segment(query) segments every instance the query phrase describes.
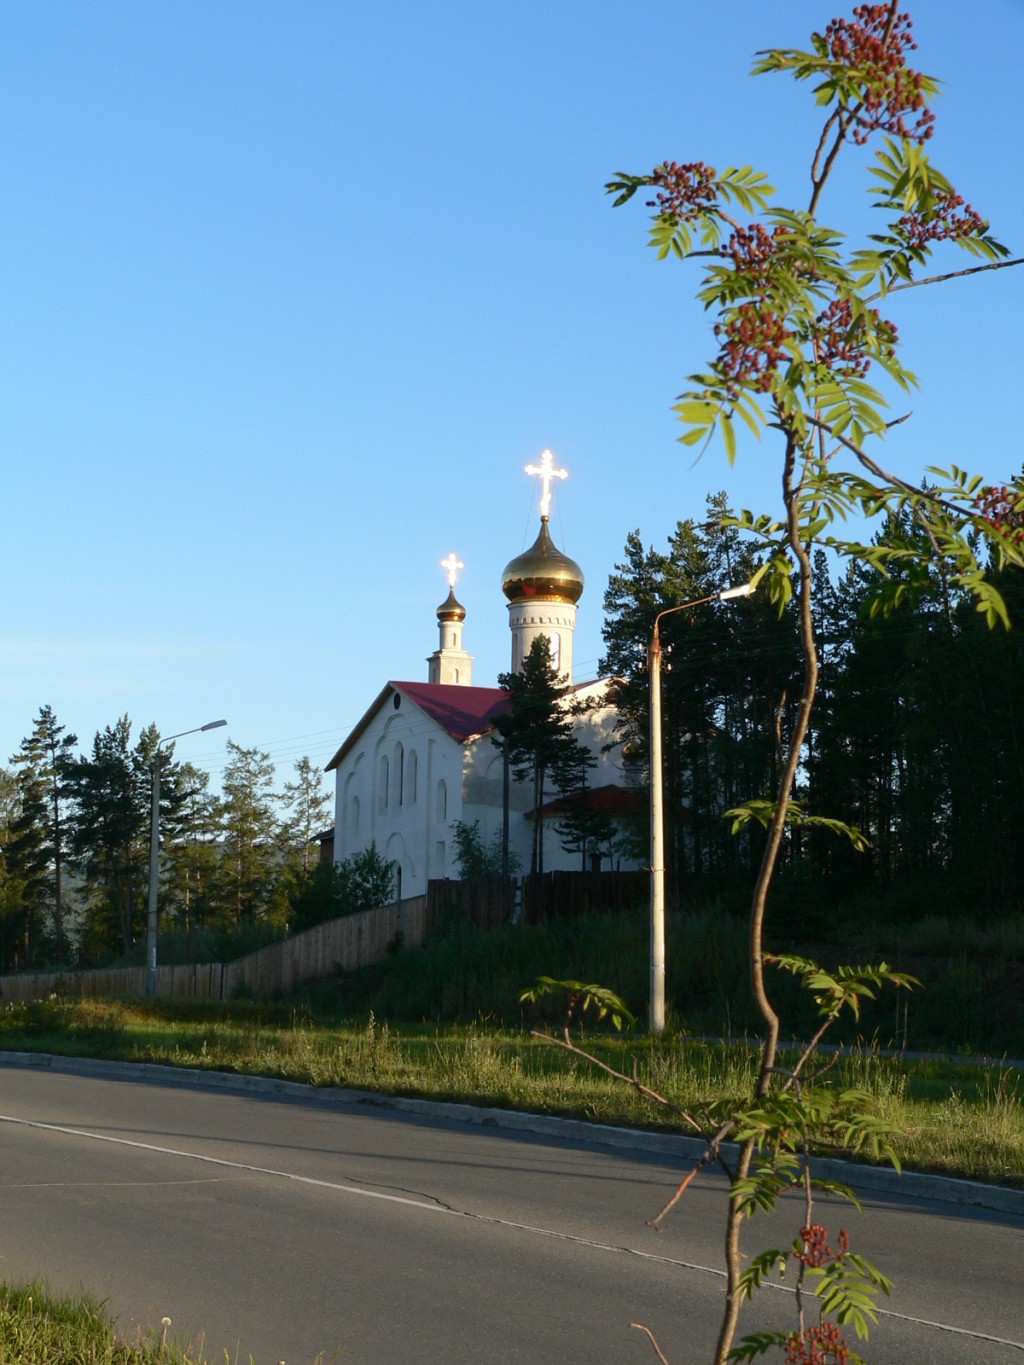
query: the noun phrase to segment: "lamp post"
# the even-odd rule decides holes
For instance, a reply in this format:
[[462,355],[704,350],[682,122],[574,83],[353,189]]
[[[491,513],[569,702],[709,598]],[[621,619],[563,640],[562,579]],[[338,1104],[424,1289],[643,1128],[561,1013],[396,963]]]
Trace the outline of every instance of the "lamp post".
[[665,609],[655,617],[648,652],[650,699],[650,808],[651,842],[650,951],[649,1026],[652,1034],[660,1038],[665,1027],[665,868],[661,708],[661,647],[659,624],[662,618],[677,612],[713,601],[724,601],[749,596],[754,590],[754,584],[746,583]]
[[168,737],[158,743],[151,762],[152,796],[150,862],[147,921],[145,995],[150,996],[156,995],[157,975],[157,904],[160,836],[159,811],[162,761],[164,756],[161,752],[163,746],[180,737],[225,726],[228,722],[222,719]]

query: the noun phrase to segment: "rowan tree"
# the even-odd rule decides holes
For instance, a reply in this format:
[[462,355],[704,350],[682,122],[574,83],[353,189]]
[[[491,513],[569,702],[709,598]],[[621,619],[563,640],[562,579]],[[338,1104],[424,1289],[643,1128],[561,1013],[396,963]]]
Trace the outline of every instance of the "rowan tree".
[[[907,392],[917,381],[902,359],[896,319],[900,292],[1011,264],[1007,252],[924,151],[934,129],[935,79],[913,68],[912,20],[891,1],[860,5],[812,35],[809,49],[774,48],[758,54],[753,74],[785,73],[811,83],[823,123],[810,157],[811,192],[806,207],[779,205],[766,175],[749,167],[718,169],[700,160],[666,161],[642,175],[619,174],[607,187],[621,205],[642,191],[653,214],[650,240],[660,256],[696,263],[703,273],[696,297],[712,317],[712,358],[689,378],[676,407],[687,447],[720,440],[730,462],[737,454],[737,426],[776,442],[779,503],[774,513],[742,512],[723,521],[753,539],[763,562],[755,578],[779,608],[794,600],[803,671],[796,704],[780,729],[780,770],[775,789],[752,794],[728,813],[736,830],[755,822],[765,827],[765,843],[749,903],[749,970],[763,1031],[759,1073],[749,1103],[729,1106],[709,1136],[709,1157],[726,1167],[731,1181],[725,1236],[727,1287],[715,1365],[783,1347],[790,1359],[851,1357],[841,1329],[851,1322],[862,1336],[874,1314],[870,1296],[889,1287],[884,1275],[848,1252],[814,1261],[807,1250],[813,1181],[806,1153],[842,1133],[847,1146],[885,1149],[884,1127],[865,1101],[822,1085],[813,1069],[814,1046],[833,1020],[883,983],[910,984],[885,964],[830,973],[803,959],[765,953],[766,898],[792,832],[827,829],[862,847],[861,833],[795,799],[819,683],[817,549],[875,571],[871,608],[881,614],[903,600],[917,578],[935,573],[950,590],[970,600],[989,626],[1008,625],[1006,605],[993,575],[1023,561],[1024,491],[1018,483],[992,483],[953,464],[926,468],[922,481],[892,474],[876,451],[883,438],[889,450],[904,438],[903,413],[891,418],[882,388]],[[739,1240],[744,1219],[794,1185],[807,1193],[807,1216],[793,1249],[833,1315],[792,1330],[752,1335],[734,1347],[741,1304],[790,1252],[774,1247],[745,1263]],[[851,241],[821,216],[839,154],[852,150],[866,156],[877,227],[864,242]],[[793,1062],[778,1066],[780,1026],[767,975],[771,964],[798,977],[818,1001],[821,1027]],[[932,255],[953,248],[968,252],[982,263],[960,271],[926,274]],[[844,529],[861,521],[886,524],[872,539],[856,538]],[[739,1143],[735,1161],[722,1155],[726,1137]],[[889,533],[910,523],[915,535]]]

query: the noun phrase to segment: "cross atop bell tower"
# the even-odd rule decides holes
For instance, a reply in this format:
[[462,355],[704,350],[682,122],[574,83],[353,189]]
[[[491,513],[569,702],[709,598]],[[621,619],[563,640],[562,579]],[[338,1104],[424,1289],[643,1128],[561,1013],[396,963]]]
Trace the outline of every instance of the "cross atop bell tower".
[[547,637],[550,655],[556,674],[572,682],[572,649],[578,599],[583,592],[584,576],[578,564],[554,546],[549,529],[552,481],[568,477],[568,470],[556,468],[551,450],[543,450],[539,464],[526,465],[525,473],[541,480],[540,533],[532,547],[509,562],[502,575],[502,590],[508,601],[512,646],[511,672],[520,672],[535,639],[541,634]]
[[440,562],[441,567],[445,569],[447,574],[447,579],[450,589],[454,590],[455,584],[457,580],[458,571],[465,567],[464,563],[458,560],[453,552]]
[[467,686],[471,684],[472,657],[462,649],[462,627],[466,612],[455,596],[454,589],[458,571],[466,566],[452,552],[439,565],[445,570],[449,589],[448,598],[436,609],[439,629],[439,647],[428,659],[428,682]]
[[551,494],[551,484],[553,479],[563,480],[568,477],[568,470],[555,467],[553,454],[548,448],[542,452],[539,465],[530,464],[525,467],[525,471],[529,476],[540,478],[542,490],[539,507],[541,519],[546,522],[550,517]]

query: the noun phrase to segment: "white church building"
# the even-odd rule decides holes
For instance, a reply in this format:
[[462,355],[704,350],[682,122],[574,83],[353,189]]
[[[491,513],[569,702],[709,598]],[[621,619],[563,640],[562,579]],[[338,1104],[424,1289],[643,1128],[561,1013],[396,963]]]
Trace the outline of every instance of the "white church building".
[[[442,565],[448,572],[449,594],[437,610],[439,646],[429,657],[426,682],[388,681],[326,767],[335,774],[334,858],[339,861],[374,844],[401,871],[400,893],[404,898],[425,893],[428,880],[455,877],[453,824],[477,822],[485,848],[500,836],[503,820],[503,755],[493,740],[496,718],[509,707],[503,689],[472,685],[472,659],[461,643],[465,611],[455,596],[456,570],[461,567],[452,554]],[[526,472],[541,479],[540,531],[532,547],[509,562],[500,577],[511,629],[511,673],[520,671],[536,636],[547,635],[554,664],[575,699],[592,701],[592,707],[576,721],[577,730],[598,761],[589,778],[591,802],[614,816],[633,800],[624,782],[609,680],[572,683],[573,632],[585,578],[578,564],[555,547],[549,531],[551,480],[565,477],[546,450],[539,466],[529,465]],[[509,846],[523,868],[529,868],[532,839],[532,793],[529,782],[509,785]],[[555,813],[544,821],[544,870],[580,870],[582,854],[563,850]]]

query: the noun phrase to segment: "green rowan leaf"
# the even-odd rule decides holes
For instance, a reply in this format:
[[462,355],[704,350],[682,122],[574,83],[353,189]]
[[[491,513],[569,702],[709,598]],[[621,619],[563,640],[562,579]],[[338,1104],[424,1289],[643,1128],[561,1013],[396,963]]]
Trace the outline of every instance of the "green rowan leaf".
[[766,1280],[776,1277],[784,1281],[788,1258],[788,1252],[784,1249],[770,1248],[754,1256],[740,1276],[738,1288],[741,1299],[750,1299]]
[[749,214],[753,215],[767,206],[768,201],[775,191],[764,173],[754,170],[750,165],[737,168],[729,167],[719,176],[716,183],[723,200],[736,202]]
[[622,172],[616,172],[612,180],[605,185],[605,193],[617,195],[613,202],[613,207],[617,207],[629,201],[639,189],[652,183],[652,177],[648,175],[637,176]]
[[682,401],[674,405],[673,409],[679,420],[685,424],[706,428],[714,424],[720,413],[720,406],[705,399],[692,399]]
[[617,1030],[621,1031],[624,1025],[632,1026],[636,1021],[635,1017],[617,994],[603,986],[567,979],[557,979],[546,976],[539,976],[533,986],[521,989],[518,999],[523,1002],[535,1002],[548,995],[559,993],[568,996],[571,1003],[582,1013],[594,1010],[598,1020],[609,1019]]
[[980,573],[962,576],[961,581],[974,598],[975,611],[983,615],[990,629],[1000,623],[1006,630],[1010,628],[1011,622],[1004,598],[994,584],[987,579]]
[[693,427],[676,438],[681,444],[688,445],[694,445],[708,439],[712,433],[712,428],[708,427],[703,428],[699,427]]
[[720,426],[724,443],[726,456],[730,465],[734,464],[736,452],[736,444],[735,433],[731,414],[726,413],[721,416]]
[[728,1361],[748,1362],[766,1354],[774,1348],[783,1349],[791,1336],[788,1332],[777,1330],[747,1334],[730,1350],[727,1357]]

